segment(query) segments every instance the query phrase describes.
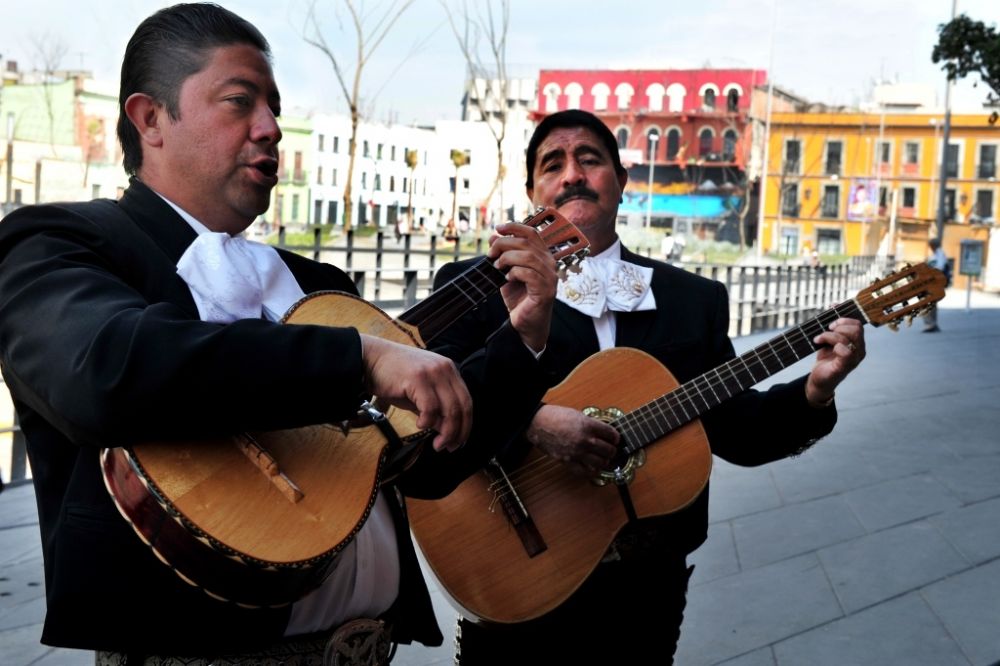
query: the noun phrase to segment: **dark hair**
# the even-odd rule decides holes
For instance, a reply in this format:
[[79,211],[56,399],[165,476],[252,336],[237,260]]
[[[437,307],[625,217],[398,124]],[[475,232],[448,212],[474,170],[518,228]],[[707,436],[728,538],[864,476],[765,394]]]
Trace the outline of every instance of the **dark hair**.
[[554,129],[583,127],[590,130],[603,143],[611,158],[616,172],[620,175],[627,175],[627,171],[621,163],[617,141],[609,128],[597,116],[585,111],[573,109],[554,113],[544,118],[536,128],[528,144],[526,158],[527,174],[526,187],[533,188],[533,172],[539,145]]
[[122,64],[119,98],[118,138],[123,150],[123,163],[126,173],[134,176],[142,165],[142,150],[138,132],[125,113],[125,102],[133,93],[143,93],[165,106],[171,119],[179,119],[179,95],[181,86],[188,77],[199,72],[206,64],[209,51],[220,46],[247,44],[259,49],[265,57],[270,58],[270,45],[257,28],[232,12],[212,3],[177,4],[156,12],[141,23],[128,42]]
[[941,244],[939,239],[935,237],[931,237],[928,241],[928,245],[934,250],[937,250]]

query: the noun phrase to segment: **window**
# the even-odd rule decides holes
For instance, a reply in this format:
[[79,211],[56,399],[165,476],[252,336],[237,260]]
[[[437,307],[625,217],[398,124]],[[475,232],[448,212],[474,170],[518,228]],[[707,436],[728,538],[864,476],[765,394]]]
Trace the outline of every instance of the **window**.
[[616,135],[618,146],[621,149],[627,148],[629,135],[628,129],[624,127],[618,129]]
[[591,88],[591,93],[594,99],[594,107],[595,111],[600,111],[607,110],[608,104],[608,99],[611,93],[609,86],[603,83],[598,83]]
[[782,254],[789,256],[794,256],[798,254],[799,238],[799,232],[797,228],[793,227],[787,227],[781,229],[781,245],[780,250]]
[[373,188],[376,192],[381,190],[381,174],[377,173],[374,176],[374,183]]
[[660,137],[659,129],[652,128],[647,132],[646,155],[651,162],[656,160],[656,147]]
[[731,113],[736,113],[738,110],[740,94],[738,90],[734,89],[730,89],[727,95],[727,110]]
[[392,145],[390,149],[390,160],[395,161],[396,159],[396,146]]
[[916,203],[916,188],[912,187],[904,187],[902,190],[902,207],[911,209],[915,207]]
[[567,108],[572,109],[579,109],[584,90],[580,84],[575,82],[571,82],[563,89],[567,99]]
[[982,220],[992,219],[994,217],[993,212],[993,190],[979,190],[976,194],[975,215]]
[[828,218],[837,218],[839,215],[839,209],[840,189],[838,185],[825,185],[823,191],[823,196],[821,208],[821,216]]
[[617,97],[617,108],[620,110],[625,110],[629,109],[634,90],[628,83],[622,83],[615,87],[615,93]]
[[402,182],[402,192],[404,193],[408,193],[409,191],[408,186],[409,188],[409,182],[408,178],[404,176]]
[[366,190],[367,186],[367,173],[363,171],[361,173],[361,188]]
[[303,162],[303,155],[301,151],[296,151],[294,154],[294,173],[293,177],[295,181],[301,182],[304,178],[302,162]]
[[[735,130],[729,129],[725,131],[723,138],[723,159],[726,161],[734,161],[736,152],[737,134]],[[735,91],[731,91],[732,95]]]
[[363,156],[366,157],[370,157],[370,146],[368,141],[364,139],[363,144]]
[[878,147],[878,160],[880,164],[891,164],[891,143],[887,142],[881,142]]
[[338,169],[334,168],[331,171],[331,185],[336,186],[337,184],[337,170]]
[[318,144],[317,148],[318,152],[322,152],[324,149],[324,140],[325,138],[323,134],[318,134]]
[[299,217],[300,194],[293,194],[292,196],[291,221],[298,221]]
[[977,172],[977,177],[981,179],[996,178],[997,144],[983,144],[979,146],[979,160]]
[[328,204],[328,213],[327,220],[328,224],[335,225],[337,221],[338,201],[330,201]]
[[394,193],[395,189],[395,176],[390,176],[389,187],[389,191]]
[[707,156],[712,150],[713,138],[712,130],[708,128],[703,128],[699,134],[699,156]]
[[677,159],[679,154],[681,134],[680,130],[676,128],[673,128],[668,131],[667,138],[666,157],[668,160]]
[[817,231],[817,237],[816,248],[819,254],[841,254],[841,231],[838,229],[818,228]]
[[947,177],[957,178],[959,174],[959,145],[950,143],[947,147],[946,156],[945,158],[946,162],[945,168]]
[[91,191],[91,199],[95,199],[100,197],[101,184],[93,184]]
[[339,152],[339,137],[334,135],[333,139],[332,148],[332,152],[337,153]]
[[919,163],[920,143],[911,141],[904,144],[904,164],[915,165]]
[[716,96],[715,92],[711,87],[705,90],[703,97],[703,104],[705,108],[710,109],[715,109],[716,105]]
[[878,195],[879,199],[878,198],[879,213],[880,215],[885,214],[888,204],[888,188],[884,186],[880,186]]
[[316,166],[316,182],[319,186],[323,184],[323,166]]
[[314,203],[314,207],[313,218],[316,224],[321,223],[322,217],[323,201],[317,199]]
[[787,140],[785,146],[785,154],[784,173],[800,173],[801,142],[798,140]]
[[377,144],[376,153],[376,159],[381,160],[383,157],[383,150],[384,144],[380,143]]
[[841,171],[842,141],[828,141],[826,147],[825,173],[828,175],[839,175]]
[[956,217],[956,191],[952,188],[947,188],[945,191],[944,205],[945,203],[945,219],[949,221],[955,221]]
[[799,213],[798,194],[798,184],[786,184],[782,198],[782,213],[787,216],[793,217],[797,217]]

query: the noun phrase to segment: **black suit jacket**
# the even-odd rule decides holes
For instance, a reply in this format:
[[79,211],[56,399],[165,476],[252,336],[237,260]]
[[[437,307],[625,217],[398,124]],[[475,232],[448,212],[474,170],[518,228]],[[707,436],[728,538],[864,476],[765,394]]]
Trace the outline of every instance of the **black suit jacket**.
[[[736,355],[728,335],[730,305],[724,285],[631,252],[622,247],[622,260],[653,268],[651,287],[657,303],[656,310],[616,313],[616,346],[638,348],[654,356],[682,383],[720,365]],[[836,421],[836,409],[812,409],[805,400],[804,376],[795,381],[774,386],[765,392],[750,390],[727,401],[701,418],[714,454],[738,465],[758,465],[788,456],[831,431]],[[600,350],[592,319],[559,301],[555,302],[551,332],[541,363],[550,386],[560,383],[579,363]],[[431,348],[458,360],[473,352],[507,314],[501,300],[496,295],[442,334]],[[667,516],[639,522],[656,524],[670,539],[670,549],[687,555],[706,539],[708,519],[708,487],[687,508]],[[435,280],[436,284],[449,281],[474,259],[442,266]],[[528,444],[519,436],[507,443],[513,455]],[[530,422],[531,411],[522,423]]]
[[[0,355],[27,443],[36,490],[46,576],[47,611],[42,642],[65,647],[170,654],[201,654],[243,650],[281,637],[290,609],[251,610],[220,602],[184,582],[158,560],[116,510],[102,480],[98,459],[100,448],[145,441],[293,427],[342,420],[355,411],[363,380],[360,339],[356,330],[318,326],[285,326],[261,320],[241,320],[224,326],[201,321],[187,285],[176,273],[176,262],[197,234],[159,196],[135,180],[121,201],[27,207],[7,217],[0,226]],[[469,445],[458,455],[426,455],[392,488],[385,489],[395,515],[402,571],[400,594],[392,611],[398,640],[438,645],[442,640],[409,536],[399,489],[424,497],[442,496],[492,452]],[[338,269],[279,251],[304,291],[337,290],[355,293],[353,282]],[[490,350],[507,361],[484,357],[467,370],[470,385],[489,391],[491,366],[524,363],[525,374],[538,364],[505,334]],[[545,390],[540,382],[532,401]]]

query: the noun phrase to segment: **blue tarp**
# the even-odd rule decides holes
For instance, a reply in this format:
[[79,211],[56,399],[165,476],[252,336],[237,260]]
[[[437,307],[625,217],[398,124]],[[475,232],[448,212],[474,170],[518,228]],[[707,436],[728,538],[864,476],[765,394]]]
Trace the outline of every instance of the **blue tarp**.
[[[740,198],[727,195],[686,194],[678,195],[654,194],[652,212],[658,216],[670,216],[688,218],[713,218],[722,217],[732,210],[738,209],[741,202]],[[619,206],[619,214],[637,213],[644,214],[648,211],[648,195],[643,193],[628,192],[624,194],[623,201]]]

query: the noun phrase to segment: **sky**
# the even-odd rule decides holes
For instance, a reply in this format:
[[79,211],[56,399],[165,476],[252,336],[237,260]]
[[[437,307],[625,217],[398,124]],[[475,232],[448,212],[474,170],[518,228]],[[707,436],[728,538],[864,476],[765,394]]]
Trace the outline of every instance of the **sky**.
[[[866,101],[875,81],[930,84],[943,106],[946,83],[943,71],[929,60],[939,25],[950,20],[953,0],[740,0],[695,1],[685,0],[634,0],[622,3],[560,0],[512,0],[507,52],[509,75],[536,78],[539,69],[624,69],[753,68],[770,70],[774,84],[812,101],[850,105]],[[367,64],[361,88],[371,119],[409,124],[431,124],[438,119],[458,119],[466,66],[440,0],[415,0]],[[143,0],[0,0],[0,53],[5,60],[17,60],[22,70],[41,65],[38,45],[62,46],[61,67],[88,69],[115,89],[123,50],[135,26],[155,10],[173,3]],[[285,114],[315,112],[343,113],[347,109],[327,57],[302,39],[302,27],[309,1],[218,0],[223,5],[257,25],[270,42]],[[343,30],[347,23],[342,0],[315,0],[325,36],[352,71],[355,46],[352,34]],[[980,108],[987,90],[973,78],[956,84],[951,93],[952,111]],[[1000,3],[995,0],[956,0],[957,12],[993,25],[1000,23]],[[389,1],[358,0],[374,21]],[[467,0],[472,8],[484,8],[486,0]]]

